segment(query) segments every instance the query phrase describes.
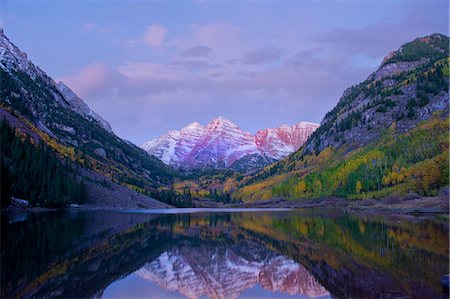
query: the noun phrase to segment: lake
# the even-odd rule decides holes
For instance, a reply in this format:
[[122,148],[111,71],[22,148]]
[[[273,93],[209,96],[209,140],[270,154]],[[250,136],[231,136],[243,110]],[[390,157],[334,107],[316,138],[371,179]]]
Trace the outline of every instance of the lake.
[[449,237],[448,224],[444,221],[425,220],[382,216],[357,216],[330,209],[311,209],[291,211],[236,210],[232,211],[185,211],[178,213],[163,211],[77,211],[1,214],[1,297],[150,298],[286,298],[408,297],[429,298],[449,297],[443,291],[440,281],[441,276],[449,272]]

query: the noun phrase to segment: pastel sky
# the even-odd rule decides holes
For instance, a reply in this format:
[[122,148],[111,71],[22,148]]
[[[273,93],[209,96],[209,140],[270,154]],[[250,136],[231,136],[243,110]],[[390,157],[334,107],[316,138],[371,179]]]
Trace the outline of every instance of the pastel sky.
[[205,124],[220,115],[231,120],[244,129],[254,133],[259,129],[304,121],[320,122],[325,113],[334,107],[345,89],[363,80],[378,67],[383,57],[403,44],[417,37],[437,32],[449,35],[448,1],[164,1],[20,1],[0,0],[0,24],[11,41],[28,54],[29,58],[56,80],[62,80],[104,118],[110,122],[116,134],[137,144],[156,137],[172,129],[178,129],[194,121]]

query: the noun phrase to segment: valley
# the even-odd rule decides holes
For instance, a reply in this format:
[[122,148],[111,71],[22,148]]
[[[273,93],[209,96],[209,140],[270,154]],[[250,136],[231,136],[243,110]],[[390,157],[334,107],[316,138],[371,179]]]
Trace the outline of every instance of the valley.
[[[17,135],[30,140],[32,146],[47,149],[65,165],[59,176],[68,180],[70,176],[83,185],[82,194],[77,195],[61,182],[53,192],[41,184],[42,193],[33,192],[33,186],[40,183],[13,171],[8,163],[15,163],[17,149],[9,148],[11,141],[6,141],[2,169],[12,172],[12,181],[22,180],[4,192],[12,192],[13,196],[29,200],[32,206],[62,207],[68,203],[82,204],[90,208],[145,208],[156,206],[157,201],[176,207],[193,207],[197,205],[236,205],[263,200],[270,204],[271,199],[295,200],[302,198],[325,198],[335,196],[350,199],[366,199],[408,196],[435,196],[443,187],[448,186],[448,61],[448,37],[438,34],[416,39],[386,56],[379,68],[364,81],[346,90],[336,106],[326,114],[320,125],[304,122],[291,126],[285,125],[276,128],[259,130],[254,136],[223,117],[219,117],[204,126],[196,121],[178,131],[171,131],[138,147],[116,136],[108,122],[92,110],[68,87],[62,82],[57,83],[31,62],[2,32],[1,43],[2,82],[0,111],[5,123],[5,136]],[[50,192],[65,200],[43,201],[43,196]],[[19,192],[24,184],[30,186]]]
[[439,298],[449,298],[450,120],[450,46],[448,1],[153,1],[25,1],[1,0],[0,9],[0,298],[92,298],[223,299]]

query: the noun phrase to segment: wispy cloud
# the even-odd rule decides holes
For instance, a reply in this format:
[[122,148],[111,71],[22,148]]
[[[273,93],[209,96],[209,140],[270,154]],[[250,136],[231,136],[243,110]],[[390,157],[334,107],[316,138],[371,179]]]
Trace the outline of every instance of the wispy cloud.
[[189,57],[197,56],[196,57],[209,55],[209,56],[221,59],[225,57],[229,59],[237,57],[242,54],[242,51],[248,47],[248,41],[244,38],[242,29],[238,25],[223,23],[212,23],[208,24],[192,24],[189,28],[188,32],[183,36],[176,37],[170,41],[171,45]]
[[85,66],[77,70],[73,73],[67,76],[60,77],[58,80],[60,80],[73,89],[80,97],[85,98],[94,99],[98,96],[103,96],[110,93],[113,87],[117,85],[117,88],[120,88],[121,74],[109,68],[105,63],[100,62],[96,62]]
[[183,68],[187,70],[195,71],[198,70],[213,69],[220,68],[222,64],[215,62],[213,62],[209,60],[199,59],[186,59],[184,60],[177,60],[171,63],[173,64],[173,65],[182,67]]
[[207,56],[212,52],[211,48],[210,48],[206,46],[197,45],[199,46],[192,47],[183,52],[183,54],[182,55],[186,57],[202,57]]
[[245,54],[242,61],[244,64],[260,64],[279,60],[285,51],[283,49],[279,48],[269,47],[265,47],[267,48],[262,48],[258,49],[245,53]]
[[142,38],[143,42],[147,45],[153,48],[158,48],[162,46],[164,40],[167,33],[167,28],[159,24],[154,24],[152,25],[147,27],[144,32]]

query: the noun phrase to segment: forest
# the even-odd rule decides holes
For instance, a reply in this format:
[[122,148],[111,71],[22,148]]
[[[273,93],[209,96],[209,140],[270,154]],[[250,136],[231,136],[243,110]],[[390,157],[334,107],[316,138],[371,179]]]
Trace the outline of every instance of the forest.
[[0,123],[1,167],[1,206],[4,207],[10,203],[12,197],[28,200],[31,206],[37,206],[55,208],[63,207],[71,203],[75,203],[79,204],[84,202],[86,198],[86,186],[78,174],[79,170],[77,164],[72,163],[66,159],[62,161],[50,147],[43,142],[38,143],[18,130],[11,127],[6,120],[2,119]]

